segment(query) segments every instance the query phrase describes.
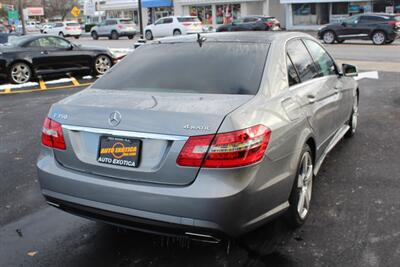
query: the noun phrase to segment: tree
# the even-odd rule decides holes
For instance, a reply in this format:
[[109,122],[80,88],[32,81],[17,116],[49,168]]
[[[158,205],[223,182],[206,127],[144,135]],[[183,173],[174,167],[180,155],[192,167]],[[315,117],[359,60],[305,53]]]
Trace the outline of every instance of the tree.
[[79,4],[78,0],[43,0],[44,3],[46,16],[49,18],[56,17],[61,17],[62,20],[64,20],[71,10],[74,5],[79,6]]

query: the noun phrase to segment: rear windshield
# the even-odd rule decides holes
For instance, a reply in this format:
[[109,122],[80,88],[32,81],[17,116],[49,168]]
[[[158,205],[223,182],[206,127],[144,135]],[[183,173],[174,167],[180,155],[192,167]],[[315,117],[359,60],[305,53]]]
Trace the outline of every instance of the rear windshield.
[[120,20],[120,24],[133,24],[134,23],[133,20]]
[[199,22],[199,19],[195,17],[179,17],[177,18],[179,22]]
[[67,26],[80,26],[80,24],[76,23],[66,23]]
[[253,95],[257,93],[262,76],[269,46],[268,44],[246,43],[209,42],[205,41],[201,48],[197,42],[193,42],[166,44],[155,44],[143,45],[119,63],[93,85],[94,88],[103,89],[148,91],[190,93],[219,94],[242,94]]

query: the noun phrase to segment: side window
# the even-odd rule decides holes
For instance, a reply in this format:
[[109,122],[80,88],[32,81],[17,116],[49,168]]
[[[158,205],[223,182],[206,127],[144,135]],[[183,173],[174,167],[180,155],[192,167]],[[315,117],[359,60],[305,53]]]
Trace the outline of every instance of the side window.
[[304,40],[304,41],[309,50],[310,53],[319,69],[322,76],[335,75],[336,73],[336,68],[334,62],[327,52],[317,43],[311,40]]
[[300,80],[295,68],[289,56],[289,55],[286,56],[287,68],[288,76],[289,86],[291,86],[300,83]]
[[308,51],[305,46],[300,39],[290,41],[287,45],[287,52],[296,70],[300,77],[300,81],[302,82],[318,77],[319,75],[318,71]]
[[47,43],[48,41],[50,47],[62,49],[66,49],[71,47],[70,43],[69,42],[59,38],[55,37],[47,37]]
[[106,26],[113,25],[113,20],[106,20],[106,23],[104,24],[108,25]]
[[164,20],[164,24],[169,24],[173,22],[173,18],[165,18]]
[[56,28],[60,27],[63,27],[63,23],[56,23],[54,27],[58,27]]
[[155,24],[156,25],[164,24],[164,20],[166,19],[160,19],[156,21]]
[[25,46],[32,47],[38,47],[42,46],[40,44],[40,39],[35,39],[37,40],[32,41],[27,45]]

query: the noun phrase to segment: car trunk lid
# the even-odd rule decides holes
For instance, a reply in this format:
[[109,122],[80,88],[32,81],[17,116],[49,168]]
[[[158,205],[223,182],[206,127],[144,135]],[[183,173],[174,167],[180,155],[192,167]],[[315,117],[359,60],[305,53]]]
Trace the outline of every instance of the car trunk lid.
[[[252,95],[233,95],[147,92],[87,89],[54,105],[49,114],[50,118],[62,124],[67,150],[54,150],[56,160],[65,167],[80,171],[111,178],[175,185],[183,185],[191,183],[196,177],[199,168],[180,167],[176,165],[176,160],[188,136],[210,134],[216,133],[226,115],[252,98]],[[120,140],[129,140],[140,143],[138,150],[138,163],[137,167],[119,166],[98,162],[99,158],[100,145],[102,137]],[[109,122],[117,112],[119,114],[116,118],[120,123]]]

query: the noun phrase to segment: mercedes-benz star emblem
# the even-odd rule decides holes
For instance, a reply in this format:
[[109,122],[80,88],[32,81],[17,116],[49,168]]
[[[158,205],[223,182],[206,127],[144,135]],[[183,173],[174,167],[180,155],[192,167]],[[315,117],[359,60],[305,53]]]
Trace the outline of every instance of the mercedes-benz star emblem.
[[118,111],[114,111],[116,112],[112,112],[109,117],[108,121],[110,125],[114,127],[118,125],[121,122],[122,116]]

